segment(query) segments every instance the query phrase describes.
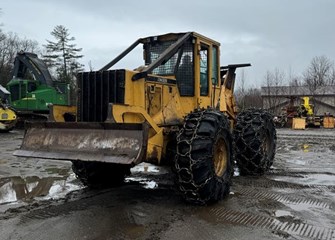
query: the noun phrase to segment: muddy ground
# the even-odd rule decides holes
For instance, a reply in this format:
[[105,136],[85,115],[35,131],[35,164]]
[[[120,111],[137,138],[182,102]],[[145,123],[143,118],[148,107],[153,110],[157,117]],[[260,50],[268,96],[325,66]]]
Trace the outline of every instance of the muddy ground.
[[73,174],[70,162],[18,159],[11,154],[22,142],[23,131],[16,131],[6,134],[0,133],[0,239],[23,239],[27,240],[52,239],[227,239],[335,239],[335,130],[318,129],[299,131],[279,128],[275,162],[270,172],[263,177],[242,177],[235,173],[230,195],[224,200],[212,206],[193,206],[183,202],[175,188],[168,168],[157,167],[149,165],[140,165],[132,170],[132,175],[122,187],[102,190],[91,190],[83,187]]

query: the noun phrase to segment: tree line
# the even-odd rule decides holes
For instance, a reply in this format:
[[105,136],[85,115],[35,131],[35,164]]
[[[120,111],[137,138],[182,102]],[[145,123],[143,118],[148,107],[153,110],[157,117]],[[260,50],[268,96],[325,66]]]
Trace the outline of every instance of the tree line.
[[[40,45],[37,41],[20,37],[16,33],[8,32],[9,33],[3,32],[0,23],[0,84],[4,86],[12,79],[12,75],[16,54],[21,51],[35,53],[45,62],[48,67],[51,74],[56,81],[64,82],[70,84],[72,94],[73,98],[75,94],[76,82],[75,78],[78,72],[83,71],[84,65],[77,61],[84,56],[81,54],[82,48],[78,48],[75,43],[75,37],[71,36],[68,28],[62,25],[55,26],[51,33],[53,40],[46,40],[46,44]],[[0,10],[0,16],[1,14],[1,8]]]
[[41,57],[50,69],[50,71],[55,73],[55,79],[59,81],[71,83],[77,72],[83,70],[83,65],[77,61],[84,56],[79,54],[83,48],[76,48],[76,44],[70,43],[76,39],[70,36],[68,29],[61,25],[55,27],[51,34],[55,39],[56,41],[47,40],[47,44],[40,46],[37,41],[23,38],[20,38],[16,33],[8,32],[10,33],[5,33],[0,30],[0,84],[5,85],[9,82],[12,77],[12,72],[14,64],[14,60],[17,52],[22,51],[35,53]]
[[0,30],[0,84],[4,86],[11,80],[14,63],[14,60],[18,51],[25,51],[37,53],[40,53],[40,50],[38,42],[30,39],[20,38],[17,34],[9,32],[10,33],[5,33]]

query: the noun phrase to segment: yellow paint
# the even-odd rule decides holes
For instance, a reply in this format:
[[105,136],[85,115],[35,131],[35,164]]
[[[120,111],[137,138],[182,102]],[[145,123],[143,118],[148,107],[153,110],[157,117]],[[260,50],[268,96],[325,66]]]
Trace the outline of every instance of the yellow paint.
[[334,117],[330,116],[326,116],[325,118],[324,116],[323,123],[323,127],[329,129],[330,129],[334,128],[335,124]]
[[77,107],[75,106],[54,105],[53,106],[52,104],[50,108],[49,119],[50,121],[61,122],[65,122],[64,118],[64,114],[66,113],[70,113],[71,114],[76,115],[77,109]]
[[292,129],[301,130],[305,129],[306,123],[306,119],[304,118],[293,118],[292,127]]
[[149,126],[153,128],[156,134],[161,131],[161,128],[157,126],[157,125],[150,116],[145,110],[145,109],[139,106],[121,105],[117,104],[113,104],[112,115],[116,123],[143,123],[144,121],[148,122]]
[[17,119],[16,113],[12,110],[6,107],[0,107],[0,130],[2,130],[6,131],[11,129],[16,125]]
[[309,152],[309,145],[307,144],[303,144],[303,152],[307,152],[305,153]]
[[148,141],[146,158],[150,161],[154,161],[159,163],[162,155],[163,143],[163,128],[160,128],[150,116],[142,107],[136,106],[123,105],[113,104],[112,111],[112,116],[116,123],[142,123],[147,122],[151,128],[150,127],[149,133],[149,137]]
[[[159,80],[147,80],[143,78],[136,80],[131,79],[139,71],[133,70],[126,70],[125,89],[125,99],[124,104],[112,104],[107,121],[114,121],[117,123],[142,123],[146,122],[150,127],[148,134],[149,138],[147,148],[147,158],[151,160],[155,159],[159,162],[165,147],[169,139],[164,133],[169,131],[169,126],[181,125],[188,114],[198,108],[214,107],[218,106],[220,110],[230,117],[231,126],[234,125],[237,108],[234,98],[233,91],[234,86],[230,89],[226,89],[221,83],[220,75],[219,48],[220,44],[199,34],[193,33],[194,50],[194,81],[195,85],[194,92],[194,96],[180,96],[178,88],[175,80],[175,76],[157,76],[150,74],[148,75],[152,77],[159,77]],[[205,46],[208,51],[208,70],[208,96],[201,96],[200,91],[200,54],[201,46]],[[217,76],[213,76],[212,67],[213,63],[212,54],[213,47],[217,49],[216,70]],[[173,33],[165,36],[165,40],[174,38]],[[211,79],[215,77],[218,81],[215,87]]]
[[162,156],[163,146],[163,141],[164,139],[163,134],[163,130],[162,128],[159,132],[148,139],[147,154],[146,158],[148,161],[157,162],[159,165]]
[[313,114],[313,105],[310,104],[309,101],[310,100],[309,97],[302,97],[303,102],[302,106],[306,109],[307,113],[307,115],[308,115],[312,116]]
[[1,106],[0,109],[0,121],[11,121],[16,120],[17,117],[14,111],[8,108],[4,108],[4,110]]

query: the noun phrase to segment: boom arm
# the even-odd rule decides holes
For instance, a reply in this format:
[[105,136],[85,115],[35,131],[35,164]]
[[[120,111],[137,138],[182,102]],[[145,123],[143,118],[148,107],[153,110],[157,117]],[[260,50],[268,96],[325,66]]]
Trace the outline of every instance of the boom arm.
[[234,85],[235,77],[235,72],[237,68],[248,67],[252,65],[249,63],[245,63],[243,64],[232,64],[225,66],[221,66],[220,69],[220,75],[222,79],[225,75],[225,80],[223,84],[229,89],[233,89]]
[[246,63],[244,64],[233,64],[226,66],[221,66],[220,69],[220,76],[222,80],[222,86],[221,86],[219,98],[217,104],[217,108],[224,112],[225,112],[233,119],[235,119],[237,110],[233,92],[234,92],[235,78],[236,75],[235,72],[237,68],[248,67],[252,65],[250,63]]
[[30,70],[35,77],[37,81],[48,86],[53,86],[53,81],[51,76],[46,65],[42,60],[38,58],[36,54],[21,51],[17,53],[14,64],[13,78],[24,78],[25,75],[28,69]]

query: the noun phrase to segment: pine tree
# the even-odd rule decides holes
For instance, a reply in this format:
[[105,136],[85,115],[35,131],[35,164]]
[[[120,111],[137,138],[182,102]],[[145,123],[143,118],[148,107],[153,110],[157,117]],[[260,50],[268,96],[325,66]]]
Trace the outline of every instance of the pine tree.
[[83,65],[76,61],[84,56],[79,54],[82,50],[82,48],[76,48],[76,44],[72,43],[76,38],[70,36],[69,30],[65,26],[61,25],[57,25],[51,33],[51,34],[56,40],[55,42],[48,40],[46,45],[43,46],[46,48],[46,53],[43,57],[45,62],[51,67],[55,68],[57,75],[58,80],[69,83],[73,83],[71,85],[75,82],[74,79],[77,73],[83,70]]

